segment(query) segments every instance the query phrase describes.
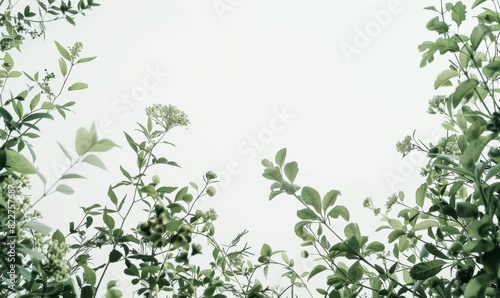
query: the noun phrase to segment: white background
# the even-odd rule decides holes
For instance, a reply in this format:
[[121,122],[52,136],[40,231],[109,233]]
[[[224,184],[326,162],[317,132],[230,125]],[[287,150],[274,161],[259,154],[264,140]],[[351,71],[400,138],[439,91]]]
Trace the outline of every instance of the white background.
[[[296,257],[302,248],[293,231],[298,205],[291,197],[280,196],[268,202],[270,181],[263,178],[260,162],[263,158],[273,159],[279,148],[288,147],[288,160],[298,161],[300,170],[296,184],[314,187],[322,194],[333,188],[343,192],[338,204],[349,205],[352,221],[359,223],[368,236],[381,222],[361,206],[364,198],[372,197],[376,205],[382,207],[390,193],[405,189],[409,203],[413,202],[414,189],[423,182],[418,172],[424,163],[402,158],[395,150],[395,143],[416,128],[419,138],[433,140],[432,131],[439,127],[440,119],[426,114],[428,100],[438,93],[433,88],[433,81],[441,69],[437,63],[421,70],[418,44],[436,37],[425,29],[426,22],[434,16],[423,8],[423,2],[401,0],[351,1],[262,0],[222,1],[126,1],[107,1],[83,18],[78,18],[76,27],[60,23],[48,26],[46,41],[28,41],[15,64],[34,70],[50,69],[59,75],[57,63],[58,54],[53,41],[69,46],[78,40],[84,43],[83,56],[98,56],[93,62],[76,67],[70,82],[84,81],[90,85],[88,90],[64,94],[60,101],[75,100],[74,114],[43,126],[44,139],[36,144],[39,155],[36,165],[51,184],[67,163],[56,142],[73,149],[76,129],[96,123],[101,136],[112,140],[123,146],[101,155],[109,172],[86,166],[77,167],[76,172],[88,176],[86,181],[69,181],[76,195],[53,194],[38,205],[49,225],[67,232],[67,222],[80,219],[80,207],[97,202],[108,205],[107,186],[122,180],[118,166],[122,164],[132,171],[135,162],[133,153],[124,140],[122,131],[132,132],[136,122],[145,122],[144,108],[154,103],[171,104],[186,112],[191,120],[188,130],[176,128],[168,139],[178,146],[163,149],[165,157],[179,163],[183,168],[166,168],[158,173],[164,184],[182,186],[191,181],[201,184],[203,174],[210,169],[223,178],[229,164],[237,165],[238,173],[222,180],[216,197],[202,202],[202,209],[214,208],[219,215],[216,234],[225,243],[243,229],[251,230],[246,239],[258,253],[263,242],[270,243],[273,249],[285,249]],[[276,111],[284,111],[294,116],[278,131],[272,130]],[[169,75],[161,77],[154,88],[144,89],[143,80],[153,83],[150,72],[156,69]],[[216,3],[232,3],[229,11],[217,12]],[[252,148],[249,139],[256,136],[261,146]],[[349,55],[342,49],[348,45],[357,50]],[[34,191],[40,191],[39,181],[33,178]],[[306,263],[297,259],[299,268],[310,269]],[[134,226],[145,218],[130,218]],[[131,97],[133,109],[122,99]],[[339,219],[338,230],[345,224]]]

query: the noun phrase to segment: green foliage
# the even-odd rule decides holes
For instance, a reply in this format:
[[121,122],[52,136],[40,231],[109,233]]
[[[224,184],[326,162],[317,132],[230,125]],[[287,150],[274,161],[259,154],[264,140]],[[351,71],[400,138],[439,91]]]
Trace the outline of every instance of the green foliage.
[[[459,1],[425,8],[435,14],[425,27],[438,35],[435,41],[424,41],[418,48],[422,53],[421,67],[431,63],[437,54],[447,56],[449,64],[435,79],[434,88],[452,87],[451,94],[435,96],[429,103],[429,113],[443,116],[444,137],[435,144],[425,144],[412,135],[397,143],[396,148],[404,156],[415,150],[427,153],[428,163],[422,170],[424,180],[411,198],[400,192],[390,195],[384,208],[377,207],[369,197],[362,202],[382,223],[376,230],[388,239],[384,242],[375,240],[360,229],[348,208],[339,203],[341,191],[333,189],[323,194],[311,186],[298,186],[299,163],[287,160],[287,149],[280,149],[272,160],[263,159],[263,177],[271,181],[269,200],[284,195],[294,198],[302,206],[295,212],[298,218],[293,230],[302,243],[302,258],[309,258],[314,265],[308,273],[294,270],[295,261],[284,252],[264,243],[259,252],[253,252],[248,244],[242,244],[246,229],[224,245],[216,239],[216,211],[198,209],[199,200],[216,196],[217,175],[210,171],[188,186],[168,185],[150,169],[162,167],[173,172],[180,165],[158,154],[160,147],[173,145],[166,140],[171,129],[188,125],[190,121],[185,113],[173,106],[156,104],[146,109],[147,120],[133,133],[123,133],[136,166],[128,168],[120,166],[122,176],[105,190],[107,199],[82,208],[82,218],[54,231],[43,223],[34,206],[54,193],[73,196],[72,179],[86,179],[83,175],[74,172],[76,165],[84,163],[107,170],[99,155],[116,147],[113,141],[99,138],[95,126],[77,129],[74,146],[77,156],[72,156],[63,145],[58,144],[69,163],[67,170],[50,186],[36,167],[36,152],[30,140],[41,136],[40,121],[54,121],[56,112],[64,118],[75,102],[61,102],[63,93],[88,88],[84,82],[70,82],[70,76],[78,64],[92,61],[96,57],[80,58],[83,45],[77,42],[70,48],[55,42],[60,76],[52,72],[30,74],[16,69],[12,48],[20,49],[25,36],[43,36],[45,22],[63,20],[75,26],[75,17],[98,5],[91,0],[80,0],[75,7],[71,2],[47,0],[22,8],[10,4],[0,16],[0,49],[3,53],[0,75],[0,141],[0,215],[1,242],[9,244],[1,247],[0,275],[11,278],[0,283],[0,297],[16,293],[20,297],[124,297],[116,280],[108,280],[110,266],[119,268],[132,279],[133,292],[140,297],[296,297],[297,287],[311,297],[354,297],[365,294],[377,297],[499,297],[500,271],[500,149],[499,145],[500,109],[496,96],[499,90],[495,85],[500,73],[500,62],[497,37],[500,30],[500,19],[495,1],[476,1],[472,4]],[[33,204],[27,192],[34,173],[39,176],[44,188],[43,193]],[[283,287],[267,286],[264,281],[270,270],[279,270],[289,283]],[[27,86],[15,91],[8,84],[12,80],[25,80]],[[142,210],[139,223],[130,220],[131,210]],[[314,278],[321,286],[313,290],[309,285]],[[105,259],[99,263],[93,257],[104,252]],[[200,253],[211,259],[200,263]]]

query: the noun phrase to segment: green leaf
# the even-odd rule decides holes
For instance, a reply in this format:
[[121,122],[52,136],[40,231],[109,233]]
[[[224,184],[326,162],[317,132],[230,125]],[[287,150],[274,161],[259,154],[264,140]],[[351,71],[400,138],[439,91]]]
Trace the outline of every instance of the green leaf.
[[435,31],[439,33],[437,34],[443,34],[448,32],[449,26],[445,23],[441,21],[440,21],[439,17],[436,17],[432,19],[427,23],[426,28],[431,31]]
[[68,88],[68,91],[72,91],[85,89],[89,87],[88,86],[86,83],[78,82],[79,83],[75,83]]
[[14,62],[10,54],[9,53],[5,53],[4,58],[4,64],[3,62],[2,67],[8,72],[10,72],[12,69],[14,65]]
[[496,80],[500,75],[500,59],[494,59],[494,60],[485,66],[483,68],[483,72],[486,78],[493,80]]
[[107,285],[107,290],[109,290],[115,287],[116,287],[117,283],[117,280],[112,280],[108,282]]
[[466,8],[464,4],[460,1],[459,1],[453,5],[452,12],[452,20],[458,25],[456,26],[460,26],[463,20],[464,21],[466,18]]
[[107,194],[111,201],[114,205],[117,205],[118,199],[111,186],[108,189],[108,190]]
[[9,149],[7,150],[6,151],[6,166],[10,168],[12,171],[17,172],[23,174],[35,174],[37,171],[35,167],[22,155],[15,151]]
[[332,190],[325,194],[325,195],[322,202],[323,208],[324,212],[325,211],[330,207],[334,205],[339,195],[341,194],[340,191],[336,190]]
[[488,237],[492,224],[492,216],[488,214],[486,214],[479,220],[473,220],[468,226],[468,231],[471,236],[478,239]]
[[385,246],[381,242],[375,241],[367,245],[366,250],[373,252],[381,252],[385,250]]
[[68,23],[74,26],[76,26],[76,25],[73,18],[68,15],[66,15],[65,18]]
[[108,289],[106,293],[106,294],[105,298],[121,298],[123,296],[121,291],[117,289]]
[[60,44],[56,41],[55,42],[56,46],[58,50],[62,57],[69,61],[71,61],[71,57],[68,51]]
[[82,161],[90,164],[103,169],[106,170],[106,168],[103,162],[96,156],[91,154],[92,155],[87,155]]
[[477,218],[477,217],[479,213],[478,206],[468,202],[458,202],[456,206],[457,215],[462,218]]
[[494,274],[479,274],[479,275],[471,279],[468,283],[465,289],[464,294],[464,298],[470,298],[485,297],[484,293],[491,283],[496,279]]
[[474,252],[481,253],[492,251],[495,247],[495,246],[491,241],[483,240],[485,239],[481,239],[479,240],[472,240],[468,242],[463,246],[463,250],[464,252],[469,254]]
[[277,168],[266,168],[263,174],[261,175],[267,179],[272,180],[277,182],[282,183],[284,180],[280,172]]
[[39,260],[47,261],[47,257],[42,253],[38,251],[33,250],[23,245],[17,244],[16,247],[16,249],[19,253],[31,256],[33,258],[35,258]]
[[338,218],[340,215],[344,220],[349,221],[350,217],[349,211],[345,206],[339,205],[340,206],[335,206],[327,215],[333,218]]
[[409,273],[411,278],[415,280],[425,280],[436,275],[441,271],[444,264],[446,264],[444,261],[440,260],[435,260],[431,261],[417,264],[411,268]]
[[44,109],[51,110],[55,108],[54,104],[53,104],[50,102],[43,102],[42,105],[42,109]]
[[316,212],[321,213],[322,210],[321,205],[321,198],[318,192],[314,189],[306,186],[307,187],[303,187],[301,193],[301,197],[305,204],[306,204],[313,207],[316,211]]
[[264,243],[261,249],[261,256],[265,256],[270,257],[272,256],[272,251],[271,247],[268,244]]
[[300,219],[307,220],[317,220],[318,218],[316,214],[311,209],[307,208],[305,208],[297,211],[297,215]]
[[443,259],[449,259],[449,257],[448,257],[442,252],[434,245],[431,243],[427,243],[424,245],[427,252],[428,252],[436,257]]
[[478,140],[475,140],[468,144],[468,145],[462,155],[460,155],[459,161],[461,166],[465,169],[472,172],[474,171],[476,159],[475,161],[475,153],[478,148],[477,143],[478,145]]
[[57,186],[56,191],[61,192],[61,193],[69,195],[74,193],[74,190],[70,187],[66,185],[62,184]]
[[291,183],[287,181],[283,181],[285,182],[281,183],[282,190],[276,190],[271,192],[270,196],[270,200],[275,197],[275,196],[280,194],[283,193],[283,190],[288,194],[295,194],[300,188],[300,186]]
[[59,61],[59,65],[62,76],[65,77],[67,73],[67,65],[64,59],[62,58],[60,58]]
[[216,289],[218,288],[214,286],[211,286],[206,288],[203,294],[203,298],[211,298],[215,297],[212,295],[214,294]]
[[394,241],[400,237],[406,234],[403,230],[399,230],[399,229],[391,232],[388,236],[389,243],[390,243]]
[[491,32],[491,29],[487,26],[481,23],[480,23],[472,30],[471,36],[470,38],[472,48],[475,52],[487,34]]
[[114,263],[120,260],[122,257],[123,256],[122,253],[115,249],[114,249],[110,252],[109,257],[109,261],[112,263]]
[[[141,188],[140,191],[141,192],[146,194],[150,196],[155,199],[158,198],[158,195],[154,186],[152,185],[148,185],[146,186]],[[179,196],[180,190],[176,196],[176,201],[182,200],[182,196],[183,197],[185,193]],[[188,188],[186,187],[185,187],[186,189]]]
[[354,237],[358,240],[361,240],[361,233],[358,224],[354,223],[349,223],[349,224],[345,226],[344,231],[345,236],[348,238]]
[[44,113],[43,112],[39,113],[33,113],[28,115],[22,119],[22,123],[27,122],[35,120],[39,120],[44,118],[47,119],[54,120],[53,116],[48,113]]
[[424,203],[427,191],[428,186],[427,183],[423,183],[416,191],[416,201],[417,205],[423,208]]
[[58,142],[57,142],[60,148],[68,159],[71,161],[72,159],[71,154]]
[[80,58],[76,63],[84,63],[89,62],[95,59],[97,57],[93,56],[95,57]]
[[439,226],[439,222],[438,222],[434,220],[425,220],[418,223],[414,226],[414,230],[417,231],[422,230],[426,230],[430,227],[435,227]]
[[17,78],[21,76],[22,74],[21,72],[17,71],[11,71],[10,73],[9,71],[8,78]]
[[275,160],[276,164],[280,167],[283,167],[284,163],[286,158],[287,150],[288,149],[284,148],[280,150],[276,153]]
[[91,133],[84,128],[79,128],[77,131],[76,139],[75,140],[75,144],[76,150],[79,155],[83,155],[88,152],[90,148],[94,145],[95,141]]
[[302,239],[304,238],[304,227],[312,222],[308,221],[300,221],[294,226],[294,230],[297,236]]
[[92,286],[94,286],[96,282],[96,276],[95,272],[86,265],[82,265],[82,266],[84,270],[84,276],[86,281]]
[[451,78],[456,77],[460,74],[455,70],[453,69],[447,69],[449,70],[445,70],[439,74],[434,83],[434,88],[437,89],[442,86],[450,86],[452,85],[450,81]]
[[349,268],[348,273],[348,277],[354,282],[360,281],[363,276],[363,269],[359,261],[357,261]]
[[456,108],[464,98],[469,99],[472,97],[474,89],[476,88],[479,82],[475,79],[468,79],[460,83],[460,85],[456,88],[455,92],[451,95],[452,105],[453,103],[453,108]]
[[295,162],[290,162],[285,165],[284,170],[285,176],[293,183],[297,175],[299,170],[298,168],[298,164]]
[[63,175],[60,179],[62,180],[67,179],[87,179],[83,176],[78,174],[74,174],[70,173],[71,174],[67,174]]
[[40,222],[36,221],[29,221],[23,224],[23,228],[27,229],[31,229],[40,233],[45,234],[43,235],[48,235],[52,229],[48,226]]
[[487,181],[493,177],[499,174],[500,172],[500,163],[489,169],[485,177],[485,181]]
[[106,225],[109,229],[113,229],[115,226],[115,222],[113,218],[109,215],[107,213],[103,213],[103,220]]
[[107,139],[103,139],[98,141],[87,151],[102,152],[104,152],[109,150],[113,148],[113,147],[117,147],[117,145],[111,141]]
[[38,104],[41,97],[41,95],[39,92],[38,94],[34,96],[30,103],[30,110],[33,111],[36,107]]
[[61,231],[57,229],[53,234],[51,238],[53,241],[56,240],[60,243],[65,243],[65,238]]
[[326,266],[322,265],[316,265],[311,271],[309,274],[308,279],[309,280],[314,276],[326,270],[327,268]]
[[472,8],[474,8],[479,5],[485,2],[487,0],[477,0],[473,3]]

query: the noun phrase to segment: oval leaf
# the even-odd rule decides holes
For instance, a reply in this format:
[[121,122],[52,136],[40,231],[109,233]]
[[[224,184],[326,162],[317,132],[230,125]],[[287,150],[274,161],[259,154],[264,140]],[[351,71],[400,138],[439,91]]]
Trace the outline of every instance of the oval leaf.
[[314,189],[306,186],[302,189],[301,196],[302,194],[302,199],[304,202],[306,204],[313,207],[316,211],[316,212],[321,213],[321,198],[318,192]]
[[323,271],[327,269],[328,268],[323,265],[318,265],[314,267],[309,274],[308,279],[309,280],[314,276]]
[[441,260],[435,260],[431,261],[417,264],[411,268],[411,269],[409,273],[411,278],[415,280],[425,280],[429,278],[434,276],[440,272],[445,262]]
[[68,89],[70,91],[80,90],[88,88],[88,85],[85,83],[79,82],[77,83],[76,83],[70,86]]

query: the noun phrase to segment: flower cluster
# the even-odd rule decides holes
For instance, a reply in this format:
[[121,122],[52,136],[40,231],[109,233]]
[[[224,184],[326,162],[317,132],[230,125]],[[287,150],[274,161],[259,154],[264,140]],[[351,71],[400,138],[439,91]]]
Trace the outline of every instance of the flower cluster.
[[59,242],[56,238],[49,245],[47,251],[48,260],[44,267],[47,274],[55,280],[61,282],[67,280],[70,276],[70,269],[65,259],[65,255],[69,252],[69,246],[64,242]]
[[393,193],[387,200],[385,206],[386,206],[386,210],[390,210],[397,202],[398,201],[398,197],[397,194]]
[[407,155],[413,148],[412,142],[411,144],[412,139],[408,134],[402,141],[398,141],[396,144],[396,148],[398,152],[400,152],[403,156],[403,157]]
[[81,51],[83,47],[83,44],[80,42],[76,42],[73,47],[70,47],[69,50],[71,58],[73,61],[79,58]]
[[363,200],[363,206],[364,208],[368,208],[372,209],[373,207],[373,202],[371,197],[368,197]]
[[445,96],[439,95],[441,96],[435,96],[430,100],[429,101],[429,105],[427,113],[431,115],[438,114],[445,114],[445,105],[447,97]]
[[10,175],[4,178],[1,183],[1,193],[3,198],[6,198],[8,193],[12,193],[13,190],[16,196],[22,196],[22,189],[25,188],[30,188],[31,186],[29,182],[29,178],[24,174],[20,175],[22,176],[16,177]]
[[186,114],[178,109],[174,106],[170,105],[155,104],[152,106],[148,107],[145,109],[147,116],[166,129],[167,131],[172,128],[178,126],[186,126],[190,123]]
[[462,154],[458,144],[458,140],[457,135],[452,135],[450,136],[441,138],[438,143],[437,146],[440,152],[444,153],[445,154],[458,155]]
[[218,216],[215,210],[211,208],[209,210],[205,212],[205,214],[206,218],[212,221],[215,221],[218,217]]

